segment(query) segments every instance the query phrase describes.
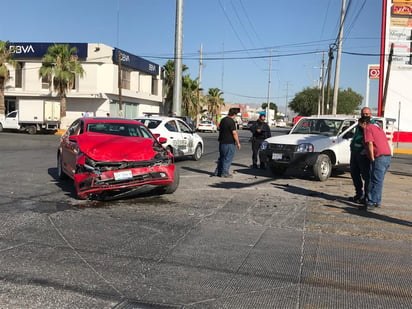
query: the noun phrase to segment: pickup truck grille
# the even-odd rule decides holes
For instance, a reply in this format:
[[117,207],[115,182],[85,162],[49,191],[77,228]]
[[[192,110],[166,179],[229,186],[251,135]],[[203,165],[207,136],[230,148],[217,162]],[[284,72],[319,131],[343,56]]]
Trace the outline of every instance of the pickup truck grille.
[[278,144],[269,144],[269,149],[273,151],[280,152],[295,152],[297,147],[296,145],[292,145]]

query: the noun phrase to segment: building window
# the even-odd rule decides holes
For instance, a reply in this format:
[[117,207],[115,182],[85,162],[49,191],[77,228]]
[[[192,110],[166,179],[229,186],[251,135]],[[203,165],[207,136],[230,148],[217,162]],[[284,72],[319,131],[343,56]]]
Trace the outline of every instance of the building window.
[[121,73],[121,85],[122,89],[130,89],[130,78],[131,72],[127,70],[122,70]]
[[43,76],[42,79],[42,89],[50,89],[51,84],[51,80],[50,76]]
[[22,62],[18,62],[16,67],[15,82],[15,88],[22,88],[23,73],[24,63]]
[[158,95],[158,88],[159,82],[154,75],[153,77],[152,75],[152,85],[151,89],[152,87],[151,94],[154,95]]

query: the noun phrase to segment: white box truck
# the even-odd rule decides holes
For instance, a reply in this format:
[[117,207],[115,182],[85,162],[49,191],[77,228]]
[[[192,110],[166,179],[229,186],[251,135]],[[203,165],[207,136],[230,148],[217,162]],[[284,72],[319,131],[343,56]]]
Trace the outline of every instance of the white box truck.
[[60,102],[56,101],[34,100],[20,99],[18,102],[18,109],[9,113],[4,117],[0,118],[0,132],[4,129],[24,131],[30,134],[36,134],[38,131],[53,132],[59,129],[61,117],[60,116]]

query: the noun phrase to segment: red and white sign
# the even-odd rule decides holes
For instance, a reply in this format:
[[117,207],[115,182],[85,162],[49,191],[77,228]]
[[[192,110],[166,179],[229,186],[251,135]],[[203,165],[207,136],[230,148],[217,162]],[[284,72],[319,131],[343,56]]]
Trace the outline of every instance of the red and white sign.
[[378,66],[369,66],[369,79],[379,79],[380,73],[380,67]]

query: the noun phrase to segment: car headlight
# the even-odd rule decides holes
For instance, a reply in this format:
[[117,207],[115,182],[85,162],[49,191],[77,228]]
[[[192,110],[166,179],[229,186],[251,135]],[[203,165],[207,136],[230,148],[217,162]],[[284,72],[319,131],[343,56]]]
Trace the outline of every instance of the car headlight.
[[269,147],[269,143],[267,141],[263,141],[261,144],[260,149],[263,150],[267,150]]
[[314,147],[313,144],[307,143],[303,143],[298,145],[296,151],[299,152],[312,152],[314,151]]

